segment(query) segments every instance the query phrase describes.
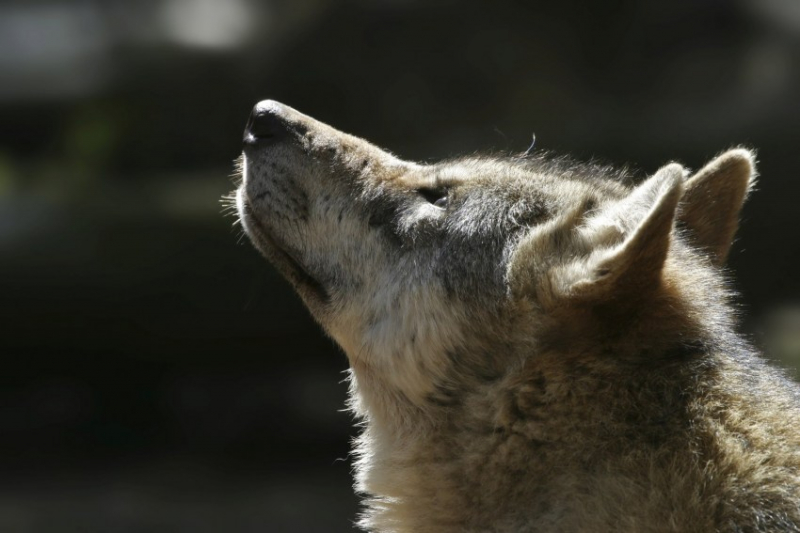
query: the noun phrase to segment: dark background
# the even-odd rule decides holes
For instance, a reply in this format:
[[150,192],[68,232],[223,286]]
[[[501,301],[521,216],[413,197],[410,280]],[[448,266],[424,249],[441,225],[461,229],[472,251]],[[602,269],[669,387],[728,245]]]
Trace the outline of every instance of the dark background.
[[349,531],[358,506],[350,488],[349,439],[356,433],[344,411],[346,358],[325,338],[289,288],[221,214],[220,196],[233,188],[229,179],[249,110],[258,99],[275,98],[340,129],[367,138],[405,158],[425,161],[483,150],[524,151],[535,131],[538,147],[651,171],[673,159],[696,168],[722,149],[741,143],[758,149],[761,182],[744,211],[744,223],[730,260],[746,315],[742,329],[791,371],[800,359],[798,167],[800,132],[800,4],[795,0],[592,1],[272,0],[26,1],[0,3],[0,435],[0,532],[154,531]]

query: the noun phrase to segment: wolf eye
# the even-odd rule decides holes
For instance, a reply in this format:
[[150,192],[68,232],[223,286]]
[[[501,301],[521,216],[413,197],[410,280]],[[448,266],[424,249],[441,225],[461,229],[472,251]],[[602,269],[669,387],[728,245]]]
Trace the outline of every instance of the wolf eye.
[[448,203],[448,194],[446,190],[442,189],[421,188],[417,191],[427,201],[437,207],[443,209],[447,207]]

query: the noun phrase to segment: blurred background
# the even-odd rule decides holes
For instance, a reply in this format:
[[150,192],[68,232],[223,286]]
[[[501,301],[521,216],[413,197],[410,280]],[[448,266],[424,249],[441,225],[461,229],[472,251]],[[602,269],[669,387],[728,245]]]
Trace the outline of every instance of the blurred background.
[[258,99],[275,98],[338,128],[369,139],[407,159],[425,161],[483,150],[525,151],[535,131],[537,147],[618,164],[632,163],[644,174],[673,159],[695,168],[723,149],[741,143],[759,149],[761,182],[744,211],[744,223],[729,261],[747,318],[742,328],[793,376],[800,357],[800,213],[797,207],[800,190],[800,4],[795,0],[592,1],[308,0],[138,0],[0,2],[0,357],[0,530],[4,532],[151,532],[350,531],[358,506],[350,486],[349,440],[355,433],[344,407],[344,356],[325,338],[289,288],[220,213],[219,197],[233,188],[229,179],[249,110]]

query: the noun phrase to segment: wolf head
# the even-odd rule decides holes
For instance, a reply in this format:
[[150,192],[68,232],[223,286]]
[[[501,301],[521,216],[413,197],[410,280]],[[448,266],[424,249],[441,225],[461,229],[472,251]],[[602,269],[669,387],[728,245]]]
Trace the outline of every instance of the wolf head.
[[668,164],[637,185],[623,173],[595,165],[581,165],[554,158],[469,158],[424,165],[403,161],[363,140],[338,131],[275,101],[261,101],[254,109],[245,132],[241,185],[235,195],[242,226],[255,245],[293,285],[317,320],[347,353],[356,381],[356,409],[373,417],[427,411],[459,401],[459,392],[505,376],[542,350],[569,344],[575,352],[588,353],[598,345],[622,358],[668,351],[678,343],[701,342],[706,330],[720,326],[702,317],[727,315],[727,311],[705,312],[704,307],[719,307],[725,293],[718,272],[728,253],[742,204],[754,178],[754,156],[744,148],[727,151],[693,175],[677,163]]

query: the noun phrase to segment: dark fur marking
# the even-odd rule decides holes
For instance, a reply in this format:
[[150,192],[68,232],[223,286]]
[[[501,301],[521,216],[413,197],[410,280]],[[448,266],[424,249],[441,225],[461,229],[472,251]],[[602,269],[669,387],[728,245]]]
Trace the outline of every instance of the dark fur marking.
[[446,385],[437,385],[434,391],[430,393],[426,396],[426,401],[439,407],[451,408],[460,404],[461,402],[461,397],[456,391]]

